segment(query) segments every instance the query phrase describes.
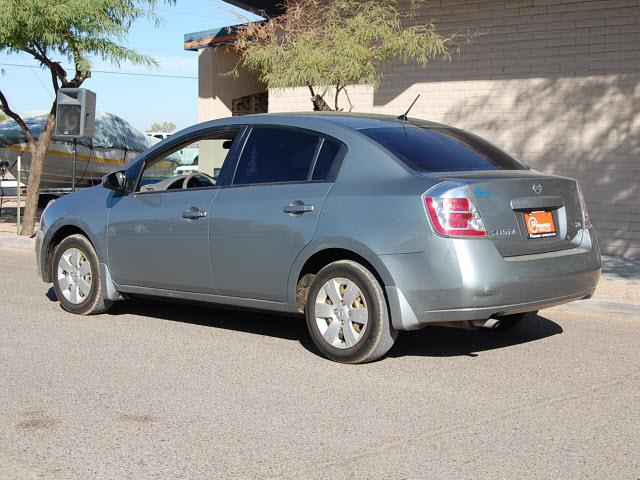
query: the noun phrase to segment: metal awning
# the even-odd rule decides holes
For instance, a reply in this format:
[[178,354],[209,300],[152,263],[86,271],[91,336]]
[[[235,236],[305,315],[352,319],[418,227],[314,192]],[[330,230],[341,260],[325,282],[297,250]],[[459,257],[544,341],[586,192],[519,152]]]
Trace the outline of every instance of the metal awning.
[[260,15],[264,12],[268,16],[274,16],[283,13],[284,9],[282,4],[282,0],[271,1],[267,0],[224,0],[224,1],[237,7],[251,12]]
[[[216,27],[211,29],[192,33],[188,33],[184,35],[184,50],[195,51],[204,48],[231,44],[235,38],[235,32],[240,25]],[[283,8],[280,0],[273,1],[261,0],[223,0],[228,3],[258,15],[275,16],[283,13]]]
[[239,25],[218,27],[208,30],[185,34],[184,37],[184,49],[194,51],[203,48],[221,45],[230,44],[234,41],[236,34],[235,32]]

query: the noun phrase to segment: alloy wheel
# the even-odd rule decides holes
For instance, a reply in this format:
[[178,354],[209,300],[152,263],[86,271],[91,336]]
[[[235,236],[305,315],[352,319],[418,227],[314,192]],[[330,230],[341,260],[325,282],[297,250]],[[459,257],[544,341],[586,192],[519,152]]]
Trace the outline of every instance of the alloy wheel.
[[71,303],[77,305],[82,303],[89,296],[92,286],[92,274],[90,262],[85,255],[80,249],[72,247],[64,251],[59,260],[58,264],[57,273],[58,285],[65,298]]
[[357,344],[363,337],[367,326],[369,314],[365,297],[356,283],[349,279],[339,277],[330,279],[320,289],[315,300],[315,310],[314,314],[318,328],[325,341],[334,347],[342,349],[350,348]]

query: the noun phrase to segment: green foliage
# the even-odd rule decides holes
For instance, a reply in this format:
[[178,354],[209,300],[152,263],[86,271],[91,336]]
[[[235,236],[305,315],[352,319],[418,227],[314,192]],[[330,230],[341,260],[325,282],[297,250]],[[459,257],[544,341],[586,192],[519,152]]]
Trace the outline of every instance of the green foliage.
[[[0,53],[26,53],[50,71],[53,89],[56,93],[59,87],[80,87],[91,74],[91,58],[96,57],[119,66],[124,62],[151,66],[156,65],[155,60],[126,46],[125,37],[131,25],[138,19],[147,18],[158,24],[160,20],[156,15],[154,9],[162,0],[0,0]],[[41,132],[37,141],[19,114],[12,110],[9,103],[0,86],[0,110],[16,121],[27,138],[32,154],[22,235],[31,235],[34,230],[39,187],[48,145],[55,125],[55,103],[51,108],[45,129]],[[62,60],[71,63],[75,71],[71,77],[61,64]],[[176,0],[163,0],[172,5]]]
[[412,61],[423,67],[434,57],[450,58],[450,48],[455,37],[440,35],[432,24],[420,24],[416,16],[418,1],[411,2],[407,14],[399,11],[394,0],[331,0],[323,2],[316,0],[285,0],[285,14],[262,22],[246,24],[239,29],[235,47],[241,54],[241,59],[234,72],[241,66],[258,73],[260,79],[270,88],[282,88],[308,85],[314,96],[314,86],[330,86],[336,90],[336,110],[338,95],[346,86],[356,84],[368,84],[377,89],[383,76],[382,67],[393,59],[406,63]]
[[4,113],[0,111],[0,122],[2,122],[6,120],[7,118],[5,114],[4,116]]
[[[137,52],[121,43],[133,22],[141,18],[150,18],[156,22],[160,21],[153,11],[159,0],[0,0],[0,52],[4,51],[9,53],[24,52],[30,54],[43,65],[55,71],[59,81],[64,87],[68,83],[77,83],[81,79],[90,75],[91,66],[89,57],[93,55],[119,66],[123,60],[137,64],[154,65],[154,60]],[[63,69],[53,61],[53,57],[59,57],[72,63],[77,71],[74,79],[68,79]]]
[[174,122],[169,121],[167,122],[163,122],[161,123],[157,122],[152,124],[147,130],[147,132],[165,132],[170,133],[176,130],[176,126]]

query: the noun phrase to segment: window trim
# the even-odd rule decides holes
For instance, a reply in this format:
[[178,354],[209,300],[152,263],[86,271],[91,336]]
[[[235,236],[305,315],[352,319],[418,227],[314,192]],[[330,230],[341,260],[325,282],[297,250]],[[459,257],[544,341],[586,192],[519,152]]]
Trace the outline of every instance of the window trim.
[[307,173],[307,182],[311,182],[319,156],[326,139],[324,137],[320,137],[317,143],[316,147],[311,164]]
[[228,125],[218,126],[201,131],[195,132],[182,138],[177,138],[160,151],[154,152],[153,156],[145,157],[142,160],[130,193],[132,196],[174,192],[191,191],[221,188],[226,185],[216,183],[216,185],[186,189],[177,189],[153,191],[140,191],[139,188],[142,176],[148,163],[157,159],[162,156],[172,153],[179,150],[185,146],[201,140],[205,140],[212,134],[226,130],[238,130],[235,139],[240,139],[229,151],[221,169],[219,177],[223,173],[225,165],[237,163],[235,157],[237,154],[240,143],[246,141],[245,133],[248,129],[246,124],[240,124],[234,125]]
[[[334,183],[342,166],[342,164],[348,153],[348,148],[345,143],[338,140],[333,137],[325,136],[323,139],[322,145],[319,150],[312,169],[310,173],[310,178],[309,183]],[[320,180],[313,180],[313,178],[319,157],[326,140],[333,141],[337,144],[339,148],[334,157],[333,163],[328,173],[334,170],[326,179]]]
[[[245,135],[238,153],[234,159],[235,162],[232,179],[228,185],[222,185],[221,188],[249,187],[254,186],[281,185],[289,185],[313,183],[334,183],[337,177],[343,161],[347,154],[348,148],[344,142],[334,137],[315,130],[293,126],[263,123],[247,125]],[[236,184],[235,182],[238,166],[246,145],[254,129],[261,129],[266,128],[284,130],[289,130],[295,132],[300,132],[312,135],[318,138],[316,149],[307,174],[307,178],[303,180],[282,181]],[[320,180],[312,180],[312,178],[315,168],[322,146],[327,139],[335,142],[341,146],[340,150],[344,149],[344,154],[336,157],[339,164],[334,175],[326,179]]]

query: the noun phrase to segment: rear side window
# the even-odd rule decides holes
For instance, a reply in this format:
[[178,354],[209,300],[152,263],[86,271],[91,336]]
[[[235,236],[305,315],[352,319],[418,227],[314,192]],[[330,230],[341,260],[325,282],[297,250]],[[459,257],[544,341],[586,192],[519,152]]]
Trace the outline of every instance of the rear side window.
[[238,163],[233,183],[237,185],[265,183],[306,181],[321,139],[312,134],[295,130],[264,127],[254,127],[250,133]]
[[415,171],[422,172],[464,171],[475,170],[526,170],[527,167],[493,145],[477,136],[459,129],[445,128],[425,128],[412,125],[402,126],[361,129],[360,132],[366,135],[387,149]]
[[343,157],[346,152],[346,148],[341,143],[328,139],[324,139],[316,161],[312,177],[312,180],[317,181],[331,180],[335,178]]

